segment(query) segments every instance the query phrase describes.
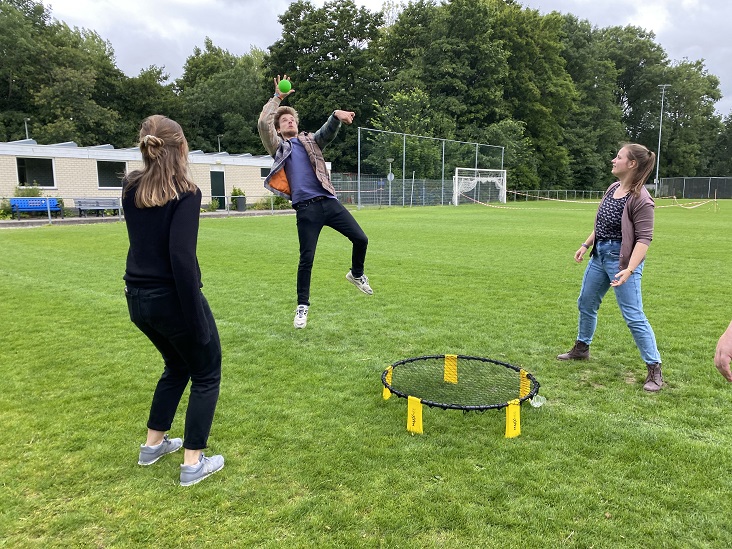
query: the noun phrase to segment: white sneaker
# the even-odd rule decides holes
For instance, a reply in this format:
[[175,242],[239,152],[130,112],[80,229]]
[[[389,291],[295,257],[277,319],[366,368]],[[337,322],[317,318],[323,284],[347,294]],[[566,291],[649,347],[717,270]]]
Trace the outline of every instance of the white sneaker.
[[306,305],[298,305],[294,319],[293,325],[297,329],[301,329],[306,327],[307,323],[307,318],[309,307]]
[[369,295],[373,295],[373,291],[369,284],[368,277],[364,274],[357,278],[353,276],[351,271],[349,271],[346,276],[346,279],[357,287],[362,292]]

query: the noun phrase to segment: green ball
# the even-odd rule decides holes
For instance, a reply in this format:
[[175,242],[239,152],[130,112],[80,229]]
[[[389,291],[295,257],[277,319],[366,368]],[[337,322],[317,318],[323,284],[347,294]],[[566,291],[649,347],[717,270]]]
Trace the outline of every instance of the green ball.
[[281,79],[278,85],[280,92],[285,93],[289,92],[291,90],[292,86],[289,80],[283,79]]

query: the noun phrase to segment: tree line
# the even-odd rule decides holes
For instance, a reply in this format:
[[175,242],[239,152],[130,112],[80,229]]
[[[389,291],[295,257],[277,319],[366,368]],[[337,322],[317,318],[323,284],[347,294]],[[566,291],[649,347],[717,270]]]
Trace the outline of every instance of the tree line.
[[[255,48],[237,57],[208,39],[186,59],[182,76],[172,82],[164,67],[152,65],[129,78],[116,66],[113,47],[92,30],[75,28],[52,18],[51,10],[36,0],[0,0],[0,141],[24,139],[26,124],[39,144],[74,141],[83,147],[108,143],[120,148],[135,146],[140,120],[153,113],[168,115],[183,124],[192,149],[238,153],[265,154],[255,129],[260,110],[273,92],[272,77],[287,73],[297,91],[287,101],[299,111],[301,129],[316,130],[336,107],[356,111],[358,125],[385,131],[504,146],[510,188],[601,189],[610,182],[609,162],[622,141],[635,141],[657,150],[661,109],[661,85],[665,85],[660,176],[732,176],[732,113],[722,118],[713,107],[721,97],[718,78],[707,71],[702,60],[671,61],[652,33],[634,26],[599,28],[570,14],[541,14],[513,0],[414,0],[400,4],[387,0],[380,12],[372,12],[348,0],[331,0],[318,8],[306,0],[297,0],[279,17],[283,35],[265,51]],[[328,151],[335,172],[355,171],[358,164],[357,131],[345,130]]]

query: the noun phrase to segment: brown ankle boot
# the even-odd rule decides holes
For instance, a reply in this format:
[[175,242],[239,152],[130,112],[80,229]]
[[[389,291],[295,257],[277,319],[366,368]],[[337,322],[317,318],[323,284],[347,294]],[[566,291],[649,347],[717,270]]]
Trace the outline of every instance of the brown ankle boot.
[[574,345],[572,349],[568,352],[557,356],[557,360],[586,360],[590,358],[589,345],[581,341],[577,340]]
[[643,389],[650,392],[656,392],[661,390],[663,385],[663,380],[661,368],[661,363],[655,363],[653,364],[647,364],[647,375]]

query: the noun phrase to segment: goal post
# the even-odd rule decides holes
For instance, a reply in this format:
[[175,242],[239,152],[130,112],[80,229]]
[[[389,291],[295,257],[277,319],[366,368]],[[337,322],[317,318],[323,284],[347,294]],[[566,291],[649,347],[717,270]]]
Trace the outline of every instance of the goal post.
[[507,189],[506,178],[506,170],[486,169],[466,168],[456,167],[453,179],[453,193],[452,204],[457,206],[459,204],[461,195],[466,195],[469,191],[474,191],[472,199],[476,201],[486,202],[495,201],[502,203],[506,203],[506,193]]

